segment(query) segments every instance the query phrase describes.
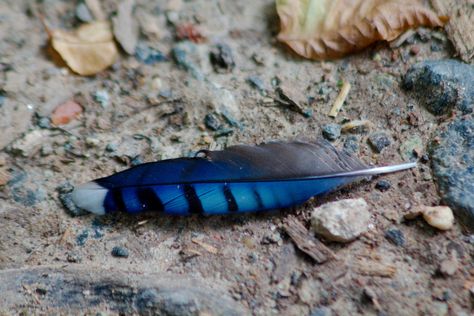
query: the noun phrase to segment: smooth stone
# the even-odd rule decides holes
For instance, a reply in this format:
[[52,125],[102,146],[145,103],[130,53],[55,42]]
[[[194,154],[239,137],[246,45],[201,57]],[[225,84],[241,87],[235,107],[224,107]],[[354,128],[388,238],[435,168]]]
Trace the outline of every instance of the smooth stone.
[[360,198],[356,199],[348,199],[327,203],[314,209],[312,213],[311,220],[312,227],[315,232],[329,240],[340,242],[349,242],[355,239],[360,235],[368,230],[368,226],[370,218],[369,206],[364,199]]

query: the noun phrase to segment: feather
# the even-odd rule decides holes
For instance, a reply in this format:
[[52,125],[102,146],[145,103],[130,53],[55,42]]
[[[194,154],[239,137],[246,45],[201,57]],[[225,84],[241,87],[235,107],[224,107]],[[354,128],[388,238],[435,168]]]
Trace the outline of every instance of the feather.
[[409,163],[392,166],[370,168],[354,157],[345,152],[339,152],[328,142],[322,140],[317,142],[273,142],[255,146],[239,145],[230,147],[222,151],[201,151],[193,158],[180,158],[142,164],[118,173],[79,186],[73,191],[72,198],[77,206],[97,214],[102,214],[123,211],[130,213],[139,213],[145,211],[156,211],[176,215],[187,215],[195,213],[208,215],[258,211],[289,207],[303,203],[312,197],[332,191],[344,185],[366,176],[392,172],[415,167],[417,163]]

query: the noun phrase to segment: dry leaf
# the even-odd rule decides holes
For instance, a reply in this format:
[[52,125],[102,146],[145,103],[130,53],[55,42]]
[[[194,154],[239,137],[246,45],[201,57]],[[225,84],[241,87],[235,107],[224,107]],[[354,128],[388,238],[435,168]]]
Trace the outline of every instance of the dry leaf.
[[132,15],[135,2],[134,0],[124,0],[119,4],[117,16],[113,18],[113,29],[115,37],[122,47],[127,54],[131,55],[135,54],[135,50],[138,40],[138,31],[139,33],[138,24]]
[[109,22],[105,21],[97,21],[80,26],[75,32],[70,32],[62,30],[50,30],[51,42],[53,47],[60,55],[70,68],[75,72],[81,75],[93,75],[105,69],[114,63],[118,55],[118,51],[114,40]]
[[423,26],[433,27],[443,26],[448,17],[439,16],[416,0],[276,0],[277,11],[281,22],[281,30],[277,38],[288,45],[298,54],[308,58],[321,59],[340,57],[349,53],[360,50],[379,40],[391,41],[408,29]]

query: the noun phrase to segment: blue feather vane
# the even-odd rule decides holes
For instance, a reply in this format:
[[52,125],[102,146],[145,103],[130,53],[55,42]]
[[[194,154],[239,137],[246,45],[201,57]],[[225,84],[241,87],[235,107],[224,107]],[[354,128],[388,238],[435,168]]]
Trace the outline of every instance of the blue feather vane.
[[133,214],[148,211],[155,211],[175,215],[203,214],[208,215],[259,211],[290,207],[301,204],[312,197],[333,191],[342,186],[366,176],[393,172],[415,167],[417,163],[411,163],[382,167],[368,167],[359,160],[345,152],[339,152],[327,141],[313,142],[273,142],[255,146],[240,145],[230,147],[222,151],[201,151],[195,158],[182,158],[165,160],[143,164],[115,174],[78,186],[72,193],[73,202],[79,207],[97,214],[102,214],[123,211]]

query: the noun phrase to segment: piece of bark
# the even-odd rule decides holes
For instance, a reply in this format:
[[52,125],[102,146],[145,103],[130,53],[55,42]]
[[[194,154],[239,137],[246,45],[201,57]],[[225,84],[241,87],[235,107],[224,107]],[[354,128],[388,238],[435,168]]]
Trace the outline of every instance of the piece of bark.
[[371,261],[361,261],[354,265],[356,273],[363,275],[372,276],[384,277],[391,278],[395,275],[397,270],[395,266],[385,264],[377,262]]
[[464,61],[469,63],[469,62],[473,61],[474,53],[474,8],[472,5],[472,0],[431,0],[431,3],[435,10],[440,15],[445,15],[449,16],[449,21],[444,27],[450,40],[453,44],[460,58]]
[[305,253],[309,256],[316,262],[320,264],[325,262],[330,259],[334,259],[336,257],[334,253],[328,248],[319,240],[312,235],[304,226],[301,222],[294,218],[290,217],[286,221],[284,228],[287,233],[296,245],[301,251]]

